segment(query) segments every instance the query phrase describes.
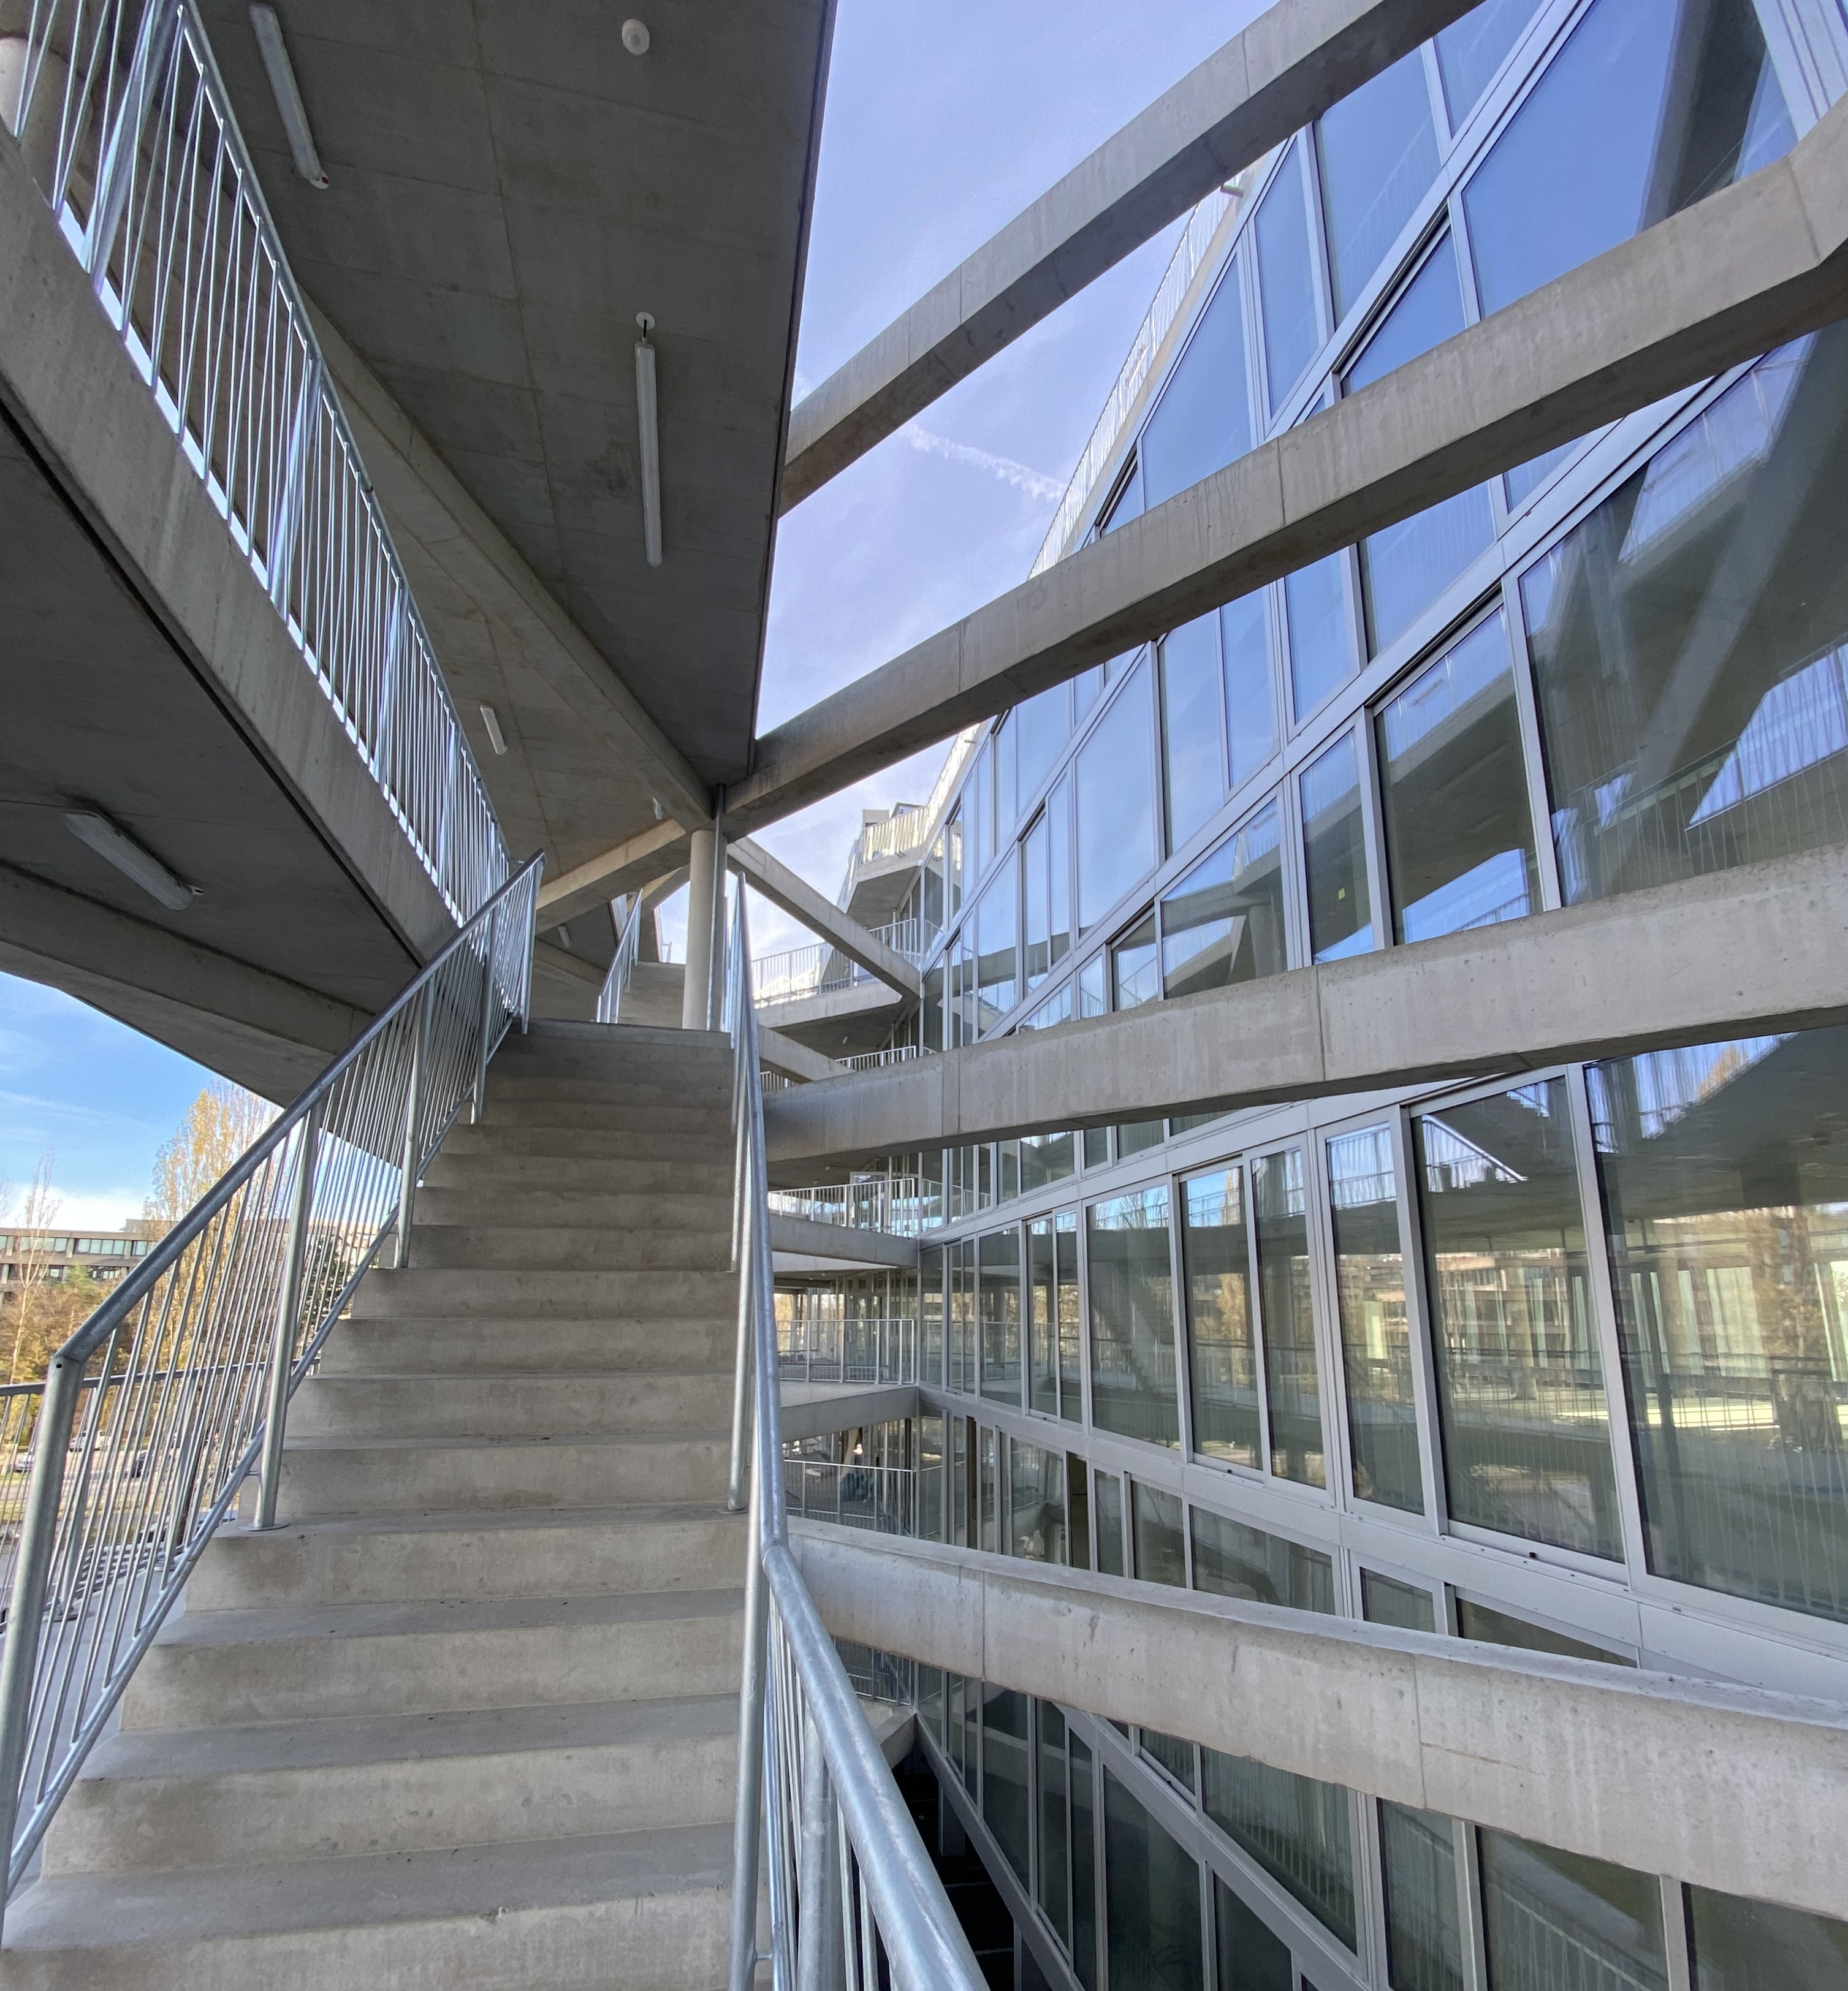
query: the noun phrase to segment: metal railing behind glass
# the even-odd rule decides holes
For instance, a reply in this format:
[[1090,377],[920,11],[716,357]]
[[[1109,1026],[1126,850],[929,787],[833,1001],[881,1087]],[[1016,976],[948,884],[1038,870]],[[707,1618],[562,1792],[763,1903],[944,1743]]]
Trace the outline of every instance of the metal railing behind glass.
[[37,1411],[0,1670],[0,1802],[9,1831],[9,1888],[17,1885],[43,1833],[207,1542],[257,1469],[256,1526],[274,1526],[287,1404],[385,1239],[396,1232],[397,1263],[407,1262],[416,1184],[422,1168],[465,1107],[480,1113],[489,1059],[512,1023],[529,1014],[532,938],[541,859],[530,859],[116,1288],[53,1359]]
[[914,1536],[916,1532],[915,1472],[909,1467],[852,1465],[786,1455],[783,1471],[786,1509],[795,1516],[890,1534]]
[[652,913],[645,915],[639,893],[623,927],[615,954],[600,991],[595,1011],[595,1020],[601,1024],[614,1024],[620,1021],[620,1009],[639,955],[639,944],[644,917],[653,918]]
[[[848,987],[878,982],[881,978],[828,942],[816,942],[764,957],[755,965],[755,1001],[759,1007],[801,999]],[[868,931],[891,949],[915,965],[921,961],[926,948],[921,921],[911,918]]]
[[19,65],[19,98],[0,104],[68,243],[166,421],[450,910],[460,921],[480,907],[509,876],[506,846],[241,139],[193,0],[34,0]]
[[798,1312],[778,1319],[779,1361],[784,1380],[806,1383],[902,1383],[918,1381],[917,1325],[915,1319],[817,1315]]
[[767,1840],[770,1965],[775,1991],[845,1986],[854,1991],[983,1991],[984,1980],[788,1546],[762,1107],[743,892],[734,906],[723,1023],[735,1046],[740,1319],[730,1504],[744,1506],[748,1479],[752,1548],[747,1577],[737,1810],[735,1813],[728,1991],[752,1991],[757,1981],[760,1850]]
[[842,1184],[827,1184],[769,1191],[769,1208],[775,1213],[837,1227],[879,1230],[903,1236],[915,1235],[922,1227],[920,1210],[922,1189],[919,1177],[874,1177]]

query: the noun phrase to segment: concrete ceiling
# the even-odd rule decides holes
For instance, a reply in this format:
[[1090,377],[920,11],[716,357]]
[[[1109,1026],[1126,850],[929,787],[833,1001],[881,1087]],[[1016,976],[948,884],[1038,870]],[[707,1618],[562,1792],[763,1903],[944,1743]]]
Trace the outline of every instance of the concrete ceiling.
[[[704,781],[735,781],[745,769],[752,740],[798,292],[830,15],[829,0],[773,0],[720,9],[679,0],[632,0],[653,45],[638,59],[621,45],[622,7],[586,0],[279,0],[285,34],[331,185],[316,191],[295,172],[242,0],[206,0],[215,49],[297,277],[485,512]],[[639,311],[656,319],[665,559],[651,571],[643,557],[633,351]],[[578,767],[536,778],[582,783]]]

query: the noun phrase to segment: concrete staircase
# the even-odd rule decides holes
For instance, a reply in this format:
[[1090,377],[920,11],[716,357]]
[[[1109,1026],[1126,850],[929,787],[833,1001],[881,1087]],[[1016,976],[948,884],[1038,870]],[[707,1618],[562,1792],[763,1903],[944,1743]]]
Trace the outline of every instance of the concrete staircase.
[[682,1018],[685,969],[683,964],[636,961],[631,968],[629,982],[622,996],[620,1019],[624,1025],[678,1029]]
[[54,1991],[708,1991],[723,1984],[745,1532],[722,1512],[737,1288],[730,1271],[730,1049],[717,1035],[541,1023],[496,1059],[484,1123],[454,1132],[420,1194],[410,1268],[373,1274],[292,1408],[278,1530],[227,1530],[213,1544],[124,1697],[121,1731],[96,1749],[46,1839],[43,1873],[9,1913],[0,1985]]

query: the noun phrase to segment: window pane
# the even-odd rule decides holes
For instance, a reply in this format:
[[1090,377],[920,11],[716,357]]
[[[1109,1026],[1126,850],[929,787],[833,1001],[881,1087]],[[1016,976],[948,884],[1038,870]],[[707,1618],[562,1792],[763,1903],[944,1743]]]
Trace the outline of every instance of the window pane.
[[1533,0],[1486,0],[1440,33],[1436,39],[1436,49],[1450,121],[1453,130],[1459,128],[1481,96],[1534,12]]
[[1504,1645],[1519,1649],[1549,1653],[1555,1656],[1620,1665],[1631,1665],[1629,1659],[1603,1648],[1553,1632],[1546,1627],[1461,1597],[1457,1601],[1458,1633],[1464,1640]]
[[1168,848],[1171,852],[1182,845],[1219,805],[1226,792],[1219,695],[1217,613],[1197,619],[1168,635],[1159,645],[1164,765]]
[[1314,292],[1301,148],[1292,146],[1260,207],[1254,225],[1260,280],[1262,318],[1272,414],[1282,406],[1321,343],[1322,335]]
[[971,867],[970,881],[973,886],[984,875],[995,848],[993,830],[993,738],[981,748],[977,759],[973,774],[966,791],[966,802],[972,821]]
[[1095,1475],[1095,1499],[1098,1573],[1118,1576],[1126,1575],[1121,1479],[1119,1475],[1100,1471]]
[[998,1524],[999,1489],[997,1432],[990,1428],[977,1428],[978,1461],[977,1538],[974,1545],[986,1553],[999,1553]]
[[1270,667],[1266,594],[1261,591],[1227,604],[1220,611],[1229,751],[1229,781],[1235,787],[1256,771],[1276,749],[1277,728],[1273,684]]
[[983,896],[974,919],[977,965],[977,1029],[984,1033],[994,1026],[1013,1007],[1016,994],[1015,978],[1018,910],[1018,878],[1012,862],[1002,865]]
[[981,1394],[1018,1404],[1021,1385],[1021,1303],[1019,1234],[1012,1227],[982,1236],[979,1241],[982,1340]]
[[1083,965],[1077,975],[1080,1016],[1084,1019],[1108,1013],[1105,958],[1100,953]]
[[1359,767],[1353,734],[1345,735],[1300,777],[1312,955],[1318,963],[1369,951],[1373,944]]
[[1159,1492],[1138,1482],[1130,1482],[1136,1577],[1140,1580],[1185,1588],[1186,1585],[1185,1548],[1181,1529],[1182,1505],[1178,1496]]
[[1382,1867],[1384,1886],[1389,1982],[1394,1991],[1462,1991],[1461,1943],[1454,1846],[1451,1819],[1439,1815],[1383,1802],[1379,1806]]
[[1116,1128],[1117,1160],[1120,1161],[1160,1145],[1164,1137],[1164,1122],[1159,1119],[1119,1124]]
[[1147,667],[1141,664],[1076,756],[1079,922],[1089,927],[1156,865],[1157,859]]
[[1391,645],[1491,543],[1495,530],[1487,487],[1479,486],[1443,501],[1362,542],[1362,570],[1370,654],[1377,654]]
[[1069,686],[1062,682],[1023,702],[1014,711],[1018,739],[1018,791],[1021,799],[1030,801],[1069,734],[1071,723],[1071,693]]
[[1171,999],[1283,972],[1287,966],[1280,812],[1274,801],[1267,803],[1233,835],[1193,868],[1160,902],[1165,992]]
[[1071,867],[1072,861],[1070,805],[1071,784],[1069,776],[1062,778],[1049,795],[1045,815],[1049,835],[1048,856],[1049,876],[1048,893],[1050,934],[1048,965],[1055,967],[1066,958],[1072,944]]
[[[964,1239],[949,1247],[950,1256],[950,1328],[949,1387],[972,1393],[977,1389],[974,1240]],[[960,1207],[956,1213],[959,1217],[970,1213]]]
[[1834,842],[1848,836],[1848,578],[1836,523],[1848,502],[1848,328],[1839,328],[1774,352],[1664,448],[1522,580],[1563,889],[1571,903]]
[[1319,123],[1323,189],[1335,314],[1338,320],[1358,298],[1430,185],[1437,171],[1438,155],[1421,54],[1415,50],[1331,107]]
[[1011,839],[1018,816],[1018,797],[1017,750],[1018,726],[1015,714],[1011,712],[1001,720],[994,737],[994,761],[996,850],[1004,850]]
[[1424,1509],[1393,1158],[1389,1131],[1380,1126],[1331,1138],[1326,1145],[1354,1490],[1356,1496],[1415,1513]]
[[1412,942],[1526,915],[1537,904],[1537,883],[1515,687],[1502,616],[1497,612],[1420,674],[1382,710],[1377,723],[1387,868],[1398,938]]
[[1195,1744],[1184,1739],[1144,1728],[1138,1731],[1141,1751],[1192,1795],[1198,1795]]
[[1057,1413],[1058,1380],[1054,1343],[1056,1297],[1052,1227],[1050,1219],[1039,1219],[1028,1224],[1027,1241],[1027,1284],[1029,1302],[1029,1402],[1031,1408],[1052,1414]]
[[1292,1149],[1255,1160],[1252,1167],[1262,1327],[1270,1424],[1270,1470],[1281,1477],[1321,1487],[1325,1478],[1309,1271],[1306,1191],[1302,1149]]
[[1039,1904],[1061,1942],[1069,1946],[1071,1941],[1071,1894],[1069,1867],[1069,1835],[1067,1812],[1068,1782],[1065,1721],[1060,1710],[1048,1702],[1037,1703],[1039,1734],[1038,1774],[1039,1826],[1038,1851]]
[[1293,1991],[1294,1981],[1289,1948],[1216,1876],[1214,1880],[1218,1991]]
[[1335,1612],[1332,1564],[1328,1555],[1196,1506],[1191,1510],[1195,1588],[1198,1591],[1330,1615]]
[[[1064,1211],[1056,1217],[1055,1236],[1057,1281],[1057,1312],[1061,1416],[1072,1421],[1083,1421],[1082,1346],[1077,1266],[1076,1212]],[[1082,1534],[1076,1516],[1071,1524],[1072,1534]]]
[[1462,301],[1453,240],[1446,232],[1393,305],[1344,376],[1348,392],[1357,392],[1464,329]]
[[1288,575],[1284,584],[1289,638],[1293,708],[1299,723],[1319,706],[1352,674],[1354,665],[1344,573],[1345,555],[1336,553]]
[[1236,1166],[1187,1180],[1182,1186],[1183,1245],[1194,1445],[1201,1452],[1256,1470],[1263,1463],[1260,1411],[1249,1286],[1248,1235],[1243,1203],[1241,1172]]
[[1178,1446],[1178,1432],[1166,1188],[1155,1187],[1089,1207],[1087,1214],[1094,1421],[1102,1428],[1158,1444]]
[[1594,1336],[1580,1199],[1563,1081],[1555,1079],[1420,1117],[1414,1124],[1450,1508],[1455,1520],[1612,1558],[1621,1554],[1605,1394]]
[[1437,1630],[1434,1601],[1430,1591],[1366,1571],[1362,1571],[1363,1615],[1366,1621],[1403,1629],[1431,1633]]
[[1026,988],[1031,991],[1045,978],[1050,968],[1050,910],[1048,900],[1049,876],[1048,862],[1048,825],[1043,815],[1031,829],[1021,845],[1024,975]]
[[1203,1804],[1208,1816],[1351,1948],[1356,1941],[1348,1792],[1345,1788],[1202,1748]]
[[1121,1011],[1158,998],[1161,993],[1154,916],[1151,911],[1117,942],[1111,951],[1115,1007]]
[[1494,1832],[1478,1832],[1484,1912],[1490,1976],[1495,1991],[1559,1991],[1563,1971],[1571,1970],[1581,1982],[1622,1986],[1624,1991],[1667,1991],[1657,1877]]
[[1108,1979],[1112,1991],[1203,1991],[1199,1867],[1192,1857],[1182,1851],[1114,1776],[1104,1778]]
[[1691,1886],[1687,1890],[1689,1936],[1693,1956],[1695,1991],[1834,1991],[1848,1979],[1848,1923]]
[[1253,441],[1247,386],[1239,271],[1236,263],[1229,267],[1149,420],[1141,446],[1147,504],[1154,505],[1199,481],[1250,450]]
[[982,1806],[984,1819],[1021,1883],[1028,1882],[1029,1833],[1028,1697],[1021,1693],[984,1684],[979,1690],[982,1696]]
[[1649,1053],[1594,1067],[1592,1098],[1646,1541],[1652,1569],[1679,1581],[1848,1622],[1848,1163],[1834,1110],[1848,1084],[1848,1031],[1833,1029]]
[[1091,1749],[1076,1734],[1072,1734],[1069,1744],[1072,1791],[1072,1863],[1073,1911],[1072,1957],[1075,1973],[1085,1991],[1093,1991],[1096,1982],[1096,1901],[1095,1877],[1095,1778]]
[[1492,312],[1788,150],[1794,137],[1750,0],[1720,0],[1710,9],[1686,9],[1676,0],[1598,0],[1546,71],[1464,191],[1483,311]]
[[1019,1142],[1021,1191],[1023,1194],[1072,1176],[1076,1166],[1073,1136],[1069,1132],[1021,1136]]
[[1010,1554],[1022,1559],[1060,1564],[1066,1563],[1063,1455],[1016,1439],[1010,1440]]
[[920,1301],[922,1377],[929,1382],[940,1382],[943,1374],[944,1335],[943,1249],[939,1246],[920,1247]]

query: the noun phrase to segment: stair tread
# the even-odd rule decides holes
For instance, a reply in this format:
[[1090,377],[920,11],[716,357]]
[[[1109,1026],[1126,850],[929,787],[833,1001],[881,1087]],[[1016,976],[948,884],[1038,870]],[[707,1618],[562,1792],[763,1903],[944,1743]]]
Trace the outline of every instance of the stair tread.
[[401,1515],[384,1512],[348,1516],[307,1517],[267,1531],[229,1525],[220,1532],[220,1540],[271,1542],[298,1536],[436,1533],[503,1529],[632,1530],[689,1521],[718,1521],[742,1525],[744,1517],[698,1503],[640,1504],[587,1508],[425,1510]]
[[377,1453],[469,1450],[506,1452],[517,1449],[628,1446],[660,1448],[677,1445],[729,1441],[729,1434],[721,1428],[661,1431],[596,1432],[553,1437],[523,1435],[496,1436],[433,1435],[399,1437],[285,1437],[285,1453],[329,1453],[360,1451]]

